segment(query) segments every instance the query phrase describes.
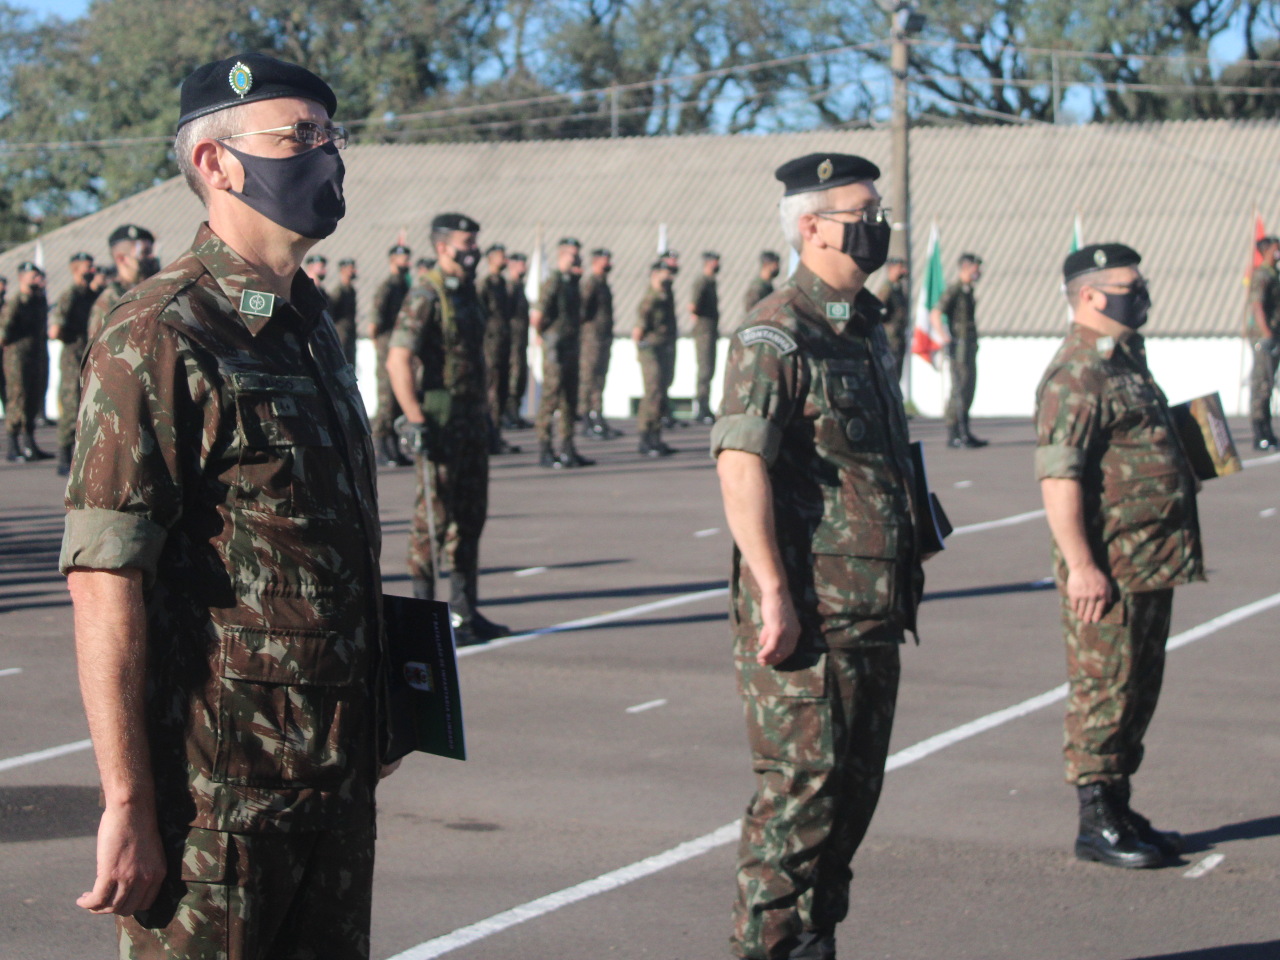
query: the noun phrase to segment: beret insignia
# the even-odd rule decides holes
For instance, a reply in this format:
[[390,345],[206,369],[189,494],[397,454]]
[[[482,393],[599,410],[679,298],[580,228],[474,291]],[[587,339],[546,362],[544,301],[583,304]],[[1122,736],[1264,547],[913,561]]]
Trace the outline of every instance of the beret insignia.
[[242,98],[251,91],[253,84],[253,76],[250,68],[241,61],[237,61],[230,70],[228,77],[229,84],[233,92],[238,96]]
[[739,332],[738,337],[744,346],[752,346],[763,343],[774,348],[783,356],[795,351],[798,345],[795,339],[786,331],[772,326],[758,325],[746,329]]
[[824,183],[832,177],[834,170],[833,165],[830,159],[826,159],[817,167],[817,175],[820,182]]
[[1101,249],[1095,251],[1093,258],[1095,264],[1100,268],[1105,267],[1108,261],[1107,255],[1105,251]]

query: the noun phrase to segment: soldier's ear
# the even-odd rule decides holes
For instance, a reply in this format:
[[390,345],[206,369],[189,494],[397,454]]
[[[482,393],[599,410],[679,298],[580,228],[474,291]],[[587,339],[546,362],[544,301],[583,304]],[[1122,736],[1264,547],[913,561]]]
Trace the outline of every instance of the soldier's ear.
[[216,141],[209,139],[197,141],[192,151],[192,163],[209,191],[223,191],[243,188],[243,169],[229,151],[220,148]]

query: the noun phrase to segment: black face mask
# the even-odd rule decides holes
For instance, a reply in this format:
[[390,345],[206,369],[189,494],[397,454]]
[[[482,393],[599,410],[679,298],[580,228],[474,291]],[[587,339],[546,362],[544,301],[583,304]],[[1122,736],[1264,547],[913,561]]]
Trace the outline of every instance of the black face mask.
[[1133,330],[1137,330],[1145,324],[1151,304],[1150,294],[1145,282],[1137,281],[1131,285],[1129,292],[1125,294],[1106,294],[1106,303],[1100,312],[1105,316]]
[[864,220],[843,224],[844,229],[842,251],[853,259],[855,263],[863,273],[869,276],[884,265],[887,259],[890,242],[891,228],[888,222],[875,223]]
[[301,153],[281,158],[254,156],[226,147],[243,165],[245,176],[243,192],[229,191],[235,196],[273,222],[306,238],[323,239],[332,234],[346,212],[342,187],[345,170],[340,153],[330,142]]
[[461,268],[468,279],[473,278],[478,268],[478,255],[476,251],[467,248],[459,249],[450,247],[455,262]]

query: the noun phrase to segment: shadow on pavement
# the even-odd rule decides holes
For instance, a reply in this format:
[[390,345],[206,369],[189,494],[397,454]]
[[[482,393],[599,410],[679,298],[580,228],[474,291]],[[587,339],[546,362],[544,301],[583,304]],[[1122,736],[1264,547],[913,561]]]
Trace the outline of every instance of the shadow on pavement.
[[924,602],[931,601],[980,597],[1005,594],[1036,592],[1056,589],[1053,581],[1033,581],[1029,582],[1003,584],[944,591],[926,592],[923,597]]
[[[1280,816],[1269,816],[1226,825],[1213,830],[1184,834],[1185,853],[1193,853],[1206,851],[1219,844],[1239,840],[1248,840],[1276,836],[1280,836]],[[1272,957],[1280,957],[1278,950]]]
[[539,594],[500,598],[486,599],[481,601],[483,606],[515,605],[539,602],[549,602],[575,600],[594,598],[620,598],[683,594],[715,589],[724,589],[727,583],[722,579],[697,583],[664,584],[645,587],[626,587],[613,589]]
[[0,843],[10,843],[96,836],[101,813],[98,788],[77,786],[0,787]]
[[1280,956],[1280,939],[1266,942],[1228,945],[1181,952],[1135,957],[1130,960],[1274,960]]

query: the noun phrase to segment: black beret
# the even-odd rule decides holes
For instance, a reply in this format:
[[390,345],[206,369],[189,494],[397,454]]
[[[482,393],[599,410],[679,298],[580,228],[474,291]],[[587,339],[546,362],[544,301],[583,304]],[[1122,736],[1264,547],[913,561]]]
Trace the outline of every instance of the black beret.
[[759,259],[760,263],[777,263],[781,261],[779,255],[776,251],[768,250],[760,252]]
[[668,261],[664,258],[660,257],[651,264],[651,271],[665,270],[674,272],[674,269]]
[[319,263],[327,265],[328,262],[325,256],[317,254],[313,254],[305,257],[304,265],[309,265],[313,263]]
[[496,243],[489,246],[485,251],[485,255],[488,256],[496,252],[501,252],[505,254],[506,250],[505,245],[500,243]]
[[418,259],[415,263],[415,269],[430,269],[436,266],[437,261],[433,258],[428,258],[424,257]]
[[701,256],[704,261],[717,260],[721,259],[720,253],[713,251],[704,251]]
[[662,259],[678,260],[680,255],[679,255],[678,251],[672,249],[668,249],[663,251],[659,254],[659,258]]
[[1077,277],[1100,270],[1131,266],[1136,266],[1141,263],[1141,256],[1132,248],[1120,243],[1101,243],[1088,245],[1068,255],[1063,264],[1064,282],[1069,282]]
[[20,274],[31,272],[44,273],[33,261],[24,261],[18,265],[17,272]]
[[602,258],[611,257],[612,255],[611,251],[606,248],[597,248],[591,251],[591,256],[594,258]]
[[981,266],[984,263],[981,257],[973,253],[965,252],[967,253],[962,253],[958,259],[958,264],[971,263]]
[[475,233],[481,230],[480,224],[472,218],[460,213],[444,213],[436,216],[431,223],[431,230],[441,230],[462,231]]
[[873,163],[859,156],[842,154],[824,154],[814,153],[789,161],[776,169],[775,177],[785,185],[785,196],[837,187],[852,183],[877,180],[880,176],[880,169]]
[[356,266],[356,261],[352,258],[343,258],[338,261],[338,267]]
[[153,243],[155,238],[147,229],[131,224],[125,224],[117,227],[110,235],[108,239],[108,246],[113,246],[118,243],[126,241],[137,241]]
[[411,256],[412,251],[407,245],[401,244],[397,244],[388,249],[388,256],[403,255]]
[[582,244],[577,238],[567,236],[560,239],[557,244],[558,247],[573,246],[571,247],[581,248]]
[[1260,250],[1268,246],[1280,243],[1280,237],[1272,235],[1268,235],[1261,238],[1256,241],[1256,247]]
[[93,258],[91,254],[82,251],[74,254],[69,258],[69,263],[84,262],[92,262]]
[[244,103],[286,97],[293,97],[313,100],[323,105],[331,118],[335,114],[337,103],[333,90],[320,77],[300,66],[262,54],[245,52],[233,57],[200,66],[184,80],[181,87],[179,128],[191,120]]
[[520,252],[514,252],[509,255],[508,259],[513,261],[522,262],[527,262],[527,254]]

